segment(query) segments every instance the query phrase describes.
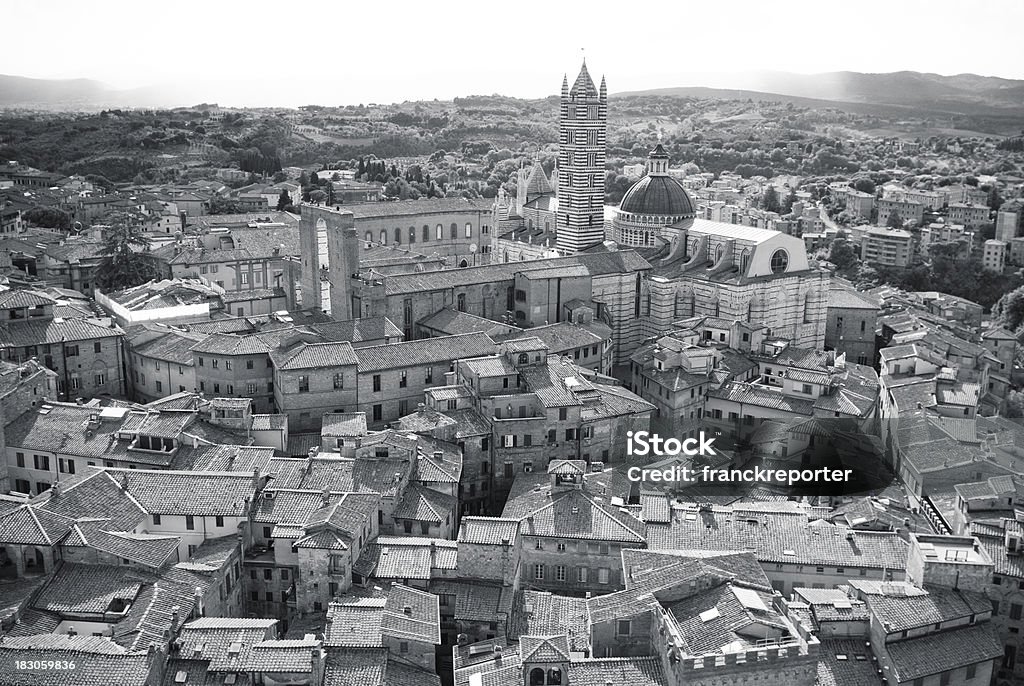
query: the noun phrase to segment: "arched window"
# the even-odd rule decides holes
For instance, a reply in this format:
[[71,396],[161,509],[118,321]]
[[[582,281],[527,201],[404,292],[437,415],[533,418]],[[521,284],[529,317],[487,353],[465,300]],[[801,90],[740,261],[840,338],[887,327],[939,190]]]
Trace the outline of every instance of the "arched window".
[[370,231],[366,231],[365,234],[365,241],[368,243],[372,243],[373,239],[372,232]]
[[436,240],[443,240],[443,224],[437,224],[435,232],[435,236]]
[[770,266],[772,273],[781,273],[785,272],[788,266],[788,253],[782,249],[778,249],[773,254],[770,262]]
[[458,228],[457,223],[453,222],[450,226],[450,239],[457,239],[458,232]]
[[562,679],[561,670],[558,668],[549,668],[547,676],[547,682],[548,686],[560,686],[562,683]]
[[429,225],[424,224],[422,228],[422,242],[429,242],[430,238],[430,232]]
[[740,262],[740,272],[744,273],[746,272],[750,254],[749,248],[745,248],[741,253]]
[[462,259],[459,264],[459,267],[463,268],[468,267],[468,263],[466,259]]
[[401,229],[396,227],[394,230],[394,240],[395,244],[401,244]]
[[521,364],[527,364],[529,361],[529,357],[527,353],[520,353],[518,357],[518,363]]
[[538,667],[531,670],[529,680],[530,686],[545,686],[545,674],[543,668]]
[[466,312],[466,295],[463,293],[459,293],[457,296],[457,310],[461,312]]
[[411,245],[416,242],[416,226],[410,226],[408,232],[408,241]]
[[380,242],[382,245],[386,245],[388,241],[387,230],[385,229],[381,229],[380,234]]
[[506,248],[503,252],[503,262],[508,263],[509,261],[509,254],[507,249]]
[[721,259],[724,252],[724,245],[720,243],[716,248],[715,253],[715,263],[717,264]]
[[469,239],[472,238],[472,224],[468,222],[465,225],[465,238]]

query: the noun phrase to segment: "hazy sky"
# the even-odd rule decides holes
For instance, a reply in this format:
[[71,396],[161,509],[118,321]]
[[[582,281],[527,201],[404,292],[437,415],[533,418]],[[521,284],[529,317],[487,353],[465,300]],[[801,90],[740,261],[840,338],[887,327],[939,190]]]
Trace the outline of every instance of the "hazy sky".
[[563,73],[577,71],[582,47],[595,78],[606,73],[610,92],[686,85],[749,86],[734,76],[753,69],[814,73],[837,70],[880,72],[908,70],[1024,78],[1024,51],[1018,34],[1024,22],[1024,1],[1000,0],[971,5],[960,0],[895,0],[752,2],[745,0],[646,2],[577,2],[520,0],[509,2],[320,0],[315,2],[192,0],[135,1],[91,0],[3,0],[0,13],[6,29],[0,54],[0,73],[43,78],[93,78],[118,88],[160,86],[189,102],[214,101],[227,105],[357,104],[496,93],[535,98],[556,93]]

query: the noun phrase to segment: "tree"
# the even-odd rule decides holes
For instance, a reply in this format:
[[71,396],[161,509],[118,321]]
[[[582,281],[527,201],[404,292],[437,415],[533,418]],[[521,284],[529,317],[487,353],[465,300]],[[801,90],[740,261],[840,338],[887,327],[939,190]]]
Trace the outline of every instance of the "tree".
[[781,210],[781,214],[790,214],[793,209],[793,204],[798,200],[795,189],[791,188],[782,204]]
[[876,189],[874,182],[869,178],[864,177],[856,180],[853,185],[856,190],[867,193],[874,194]]
[[993,317],[1003,326],[1011,332],[1015,332],[1024,322],[1024,285],[1002,295],[992,308]]
[[150,238],[139,227],[129,222],[126,216],[122,215],[104,231],[104,236],[102,253],[103,257],[97,269],[96,284],[105,292],[118,291],[145,283],[157,277],[157,271],[150,259],[145,253],[150,247]]
[[209,200],[209,214],[213,215],[224,214],[239,214],[244,212],[244,208],[237,202],[223,196],[215,195]]
[[282,189],[278,199],[276,207],[277,211],[282,211],[288,206],[292,204],[292,201],[290,195],[286,189]]
[[854,266],[857,262],[857,257],[856,252],[851,244],[844,239],[836,239],[831,245],[828,260],[834,264],[841,270],[846,270]]
[[890,211],[887,220],[886,225],[888,228],[901,229],[903,228],[903,221],[900,216],[898,212],[894,211]]
[[781,208],[777,191],[772,187],[770,185],[764,193],[762,199],[762,206],[766,211],[773,212],[779,212]]
[[1011,418],[1019,418],[1024,417],[1024,391],[1011,390],[1007,398],[1006,405],[1006,417]]
[[68,230],[71,225],[71,218],[69,214],[56,208],[38,207],[26,211],[23,215],[23,219],[35,225],[40,227],[64,230]]

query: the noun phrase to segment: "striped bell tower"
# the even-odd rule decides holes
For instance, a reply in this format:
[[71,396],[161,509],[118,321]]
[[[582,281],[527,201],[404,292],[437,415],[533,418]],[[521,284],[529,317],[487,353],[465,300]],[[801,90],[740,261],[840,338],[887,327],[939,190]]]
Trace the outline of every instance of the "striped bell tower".
[[571,88],[564,77],[560,96],[558,176],[557,248],[570,254],[604,241],[604,228],[605,169],[607,134],[607,86],[602,76],[600,89],[596,88],[584,61],[580,72]]

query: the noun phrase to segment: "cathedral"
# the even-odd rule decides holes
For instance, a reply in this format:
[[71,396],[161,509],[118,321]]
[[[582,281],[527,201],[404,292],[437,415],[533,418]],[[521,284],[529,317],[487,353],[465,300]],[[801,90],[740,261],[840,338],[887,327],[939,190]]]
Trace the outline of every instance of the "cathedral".
[[[646,175],[627,191],[606,229],[604,196],[607,131],[607,88],[604,78],[596,88],[585,63],[571,88],[564,77],[560,100],[558,165],[549,179],[538,161],[518,173],[516,198],[498,197],[499,232],[494,251],[503,262],[535,259],[606,250],[634,249],[652,266],[639,284],[632,332],[621,341],[635,343],[670,330],[675,322],[698,315],[764,327],[766,334],[788,339],[798,346],[822,348],[824,341],[829,274],[810,265],[803,240],[776,231],[707,220],[680,182],[668,174],[670,156],[659,143],[649,155]],[[632,351],[619,350],[618,360]]]

